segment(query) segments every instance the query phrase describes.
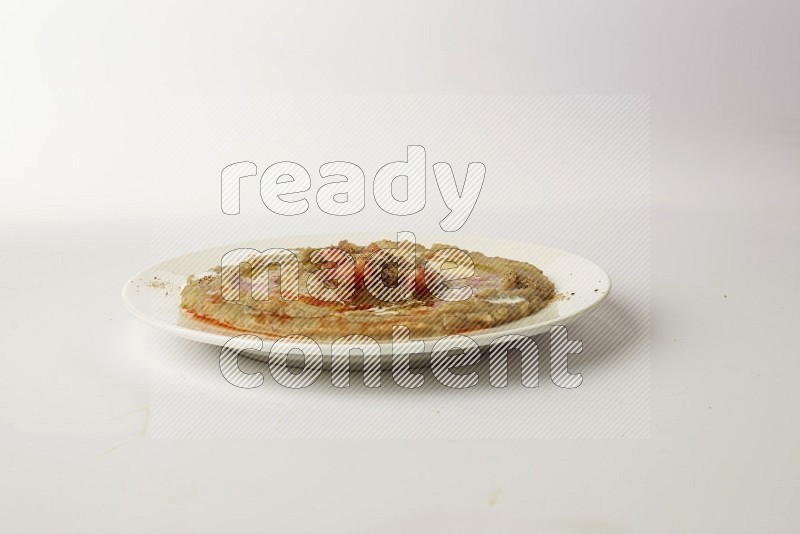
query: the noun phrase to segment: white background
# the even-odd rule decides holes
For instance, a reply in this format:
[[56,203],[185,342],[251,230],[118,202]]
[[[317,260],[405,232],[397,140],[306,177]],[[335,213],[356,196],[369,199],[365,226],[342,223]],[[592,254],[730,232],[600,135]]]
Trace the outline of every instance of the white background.
[[[800,495],[795,374],[800,369],[792,336],[797,324],[800,130],[797,4],[777,2],[569,2],[237,5],[225,4],[3,4],[0,27],[0,155],[2,160],[2,329],[5,368],[0,383],[2,517],[9,531],[263,530],[278,532],[306,531],[629,532],[796,532],[799,520],[795,505]],[[404,441],[400,440],[159,440],[149,436],[153,331],[128,316],[118,298],[120,283],[151,260],[154,197],[184,180],[159,172],[197,154],[168,154],[159,142],[165,135],[191,138],[195,128],[206,128],[201,115],[172,127],[162,103],[191,97],[240,100],[274,93],[549,94],[649,94],[651,114],[652,272],[649,438],[633,440]],[[246,154],[264,166],[271,154]],[[161,224],[182,224],[189,212]],[[198,187],[207,187],[209,177],[197,175]],[[236,131],[218,132],[229,144]]]

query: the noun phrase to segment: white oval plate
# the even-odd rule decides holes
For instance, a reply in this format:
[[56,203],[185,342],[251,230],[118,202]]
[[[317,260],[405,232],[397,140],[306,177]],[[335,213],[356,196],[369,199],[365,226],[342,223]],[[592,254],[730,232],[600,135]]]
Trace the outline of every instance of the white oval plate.
[[[553,281],[561,297],[536,314],[492,328],[467,333],[480,346],[487,346],[497,337],[510,334],[532,335],[548,332],[550,325],[565,325],[572,319],[596,306],[608,295],[611,285],[609,276],[597,265],[574,254],[541,246],[493,239],[443,235],[427,236],[416,234],[417,242],[429,246],[434,243],[442,242],[467,250],[528,262],[540,268],[549,279]],[[147,268],[130,278],[123,288],[122,299],[129,310],[145,323],[186,339],[221,346],[242,332],[187,317],[180,310],[180,293],[188,275],[201,273],[220,263],[224,254],[231,250],[245,247],[260,250],[271,248],[323,247],[340,242],[343,236],[314,235],[274,238],[251,241],[197,251],[167,260]],[[346,235],[350,241],[361,244],[381,239],[393,239],[390,234],[360,234]],[[303,366],[304,356],[291,352],[287,364]],[[259,334],[264,343],[263,352],[257,353],[266,356],[275,339]],[[428,364],[427,353],[412,357],[412,366]],[[391,341],[380,342],[383,357],[392,353]],[[426,351],[430,351],[438,338],[424,338]],[[330,343],[319,343],[324,356],[330,357]],[[343,336],[358,332],[344,332]]]

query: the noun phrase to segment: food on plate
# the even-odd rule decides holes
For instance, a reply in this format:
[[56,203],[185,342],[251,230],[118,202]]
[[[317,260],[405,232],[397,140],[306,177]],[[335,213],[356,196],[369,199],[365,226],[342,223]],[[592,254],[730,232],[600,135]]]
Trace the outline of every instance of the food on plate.
[[189,276],[181,294],[181,308],[187,315],[240,331],[274,337],[301,335],[317,340],[333,340],[351,334],[367,335],[377,340],[391,340],[393,326],[406,326],[412,336],[427,337],[466,333],[508,323],[540,311],[556,298],[556,288],[540,269],[528,263],[466,251],[448,245],[436,244],[428,248],[411,241],[376,241],[363,247],[343,240],[338,245],[322,248],[254,250],[250,249],[231,251],[219,265],[205,273]]

